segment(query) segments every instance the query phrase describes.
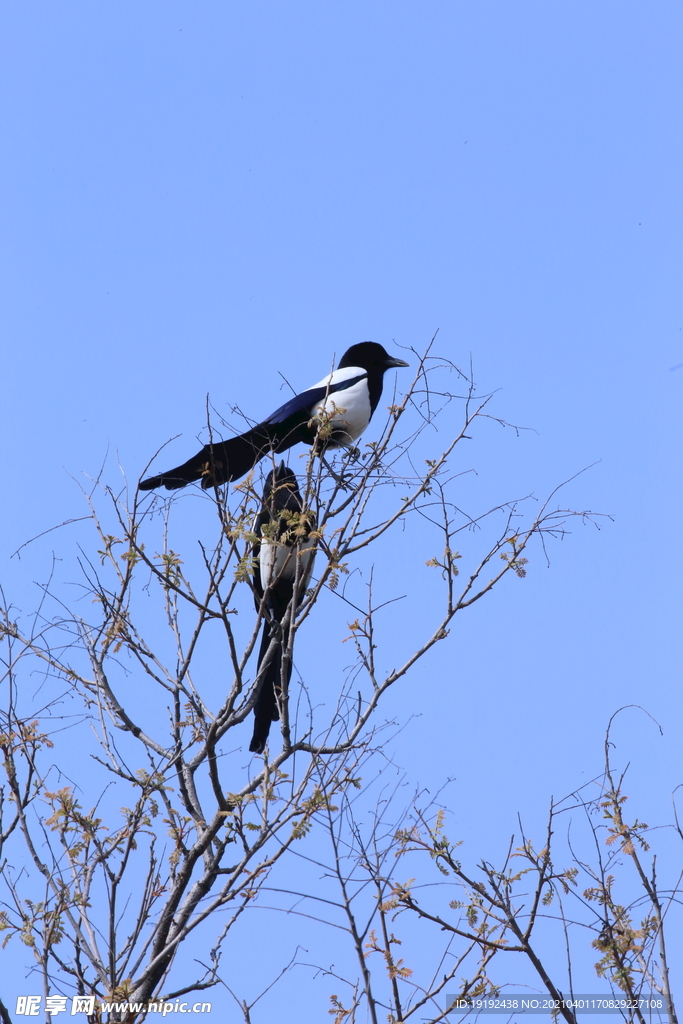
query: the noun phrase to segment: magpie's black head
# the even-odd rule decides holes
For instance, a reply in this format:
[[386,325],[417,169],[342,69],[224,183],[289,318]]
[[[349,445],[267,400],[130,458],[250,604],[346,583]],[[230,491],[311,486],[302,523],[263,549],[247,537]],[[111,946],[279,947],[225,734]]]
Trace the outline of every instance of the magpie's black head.
[[298,494],[298,484],[296,474],[282,460],[279,465],[273,470],[269,471],[265,481],[263,498],[267,500],[272,492],[284,488],[290,489]]
[[368,371],[373,370],[384,372],[393,367],[405,367],[409,364],[400,359],[391,357],[381,345],[377,343],[367,341],[352,346],[345,352],[340,361],[338,368],[342,369],[348,367],[359,367]]

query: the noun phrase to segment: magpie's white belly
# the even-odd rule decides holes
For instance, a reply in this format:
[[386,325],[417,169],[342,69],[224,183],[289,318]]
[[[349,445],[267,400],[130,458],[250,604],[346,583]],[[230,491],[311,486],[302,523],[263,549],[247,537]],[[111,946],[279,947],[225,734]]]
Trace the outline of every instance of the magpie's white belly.
[[[365,376],[361,380],[346,389],[332,393],[312,408],[312,418],[318,418],[323,412],[330,417],[334,434],[328,443],[328,447],[338,447],[352,442],[364,431],[371,417],[371,410],[367,380]],[[355,377],[364,372],[361,368],[349,367],[335,371],[316,386],[322,387]]]

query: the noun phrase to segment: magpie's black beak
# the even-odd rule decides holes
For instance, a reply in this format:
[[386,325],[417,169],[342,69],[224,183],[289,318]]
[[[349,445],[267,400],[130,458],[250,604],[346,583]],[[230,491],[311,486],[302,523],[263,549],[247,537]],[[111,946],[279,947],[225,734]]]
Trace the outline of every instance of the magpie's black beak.
[[400,359],[392,357],[387,357],[385,364],[386,368],[403,367],[407,367],[410,365],[408,363]]

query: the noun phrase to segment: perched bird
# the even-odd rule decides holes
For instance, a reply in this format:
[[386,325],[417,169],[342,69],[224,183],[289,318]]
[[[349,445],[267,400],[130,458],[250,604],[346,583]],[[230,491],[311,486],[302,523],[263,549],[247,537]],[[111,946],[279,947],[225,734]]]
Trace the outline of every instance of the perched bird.
[[291,673],[291,662],[283,663],[283,651],[288,647],[294,607],[287,618],[287,612],[293,599],[300,605],[309,582],[315,557],[314,538],[310,535],[316,526],[312,513],[305,511],[295,475],[282,461],[277,469],[269,473],[264,490],[261,510],[255,518],[254,529],[258,539],[253,548],[254,566],[253,575],[256,609],[264,614],[264,622],[258,659],[257,678],[262,675],[260,688],[254,709],[254,728],[249,750],[255,753],[263,753],[272,722],[279,719],[278,698],[287,687]]
[[163,486],[170,490],[180,488],[191,482],[201,480],[203,489],[238,479],[248,472],[269,452],[283,452],[299,442],[314,444],[317,438],[321,447],[332,448],[351,444],[366,428],[376,408],[382,393],[384,373],[390,368],[407,366],[407,362],[390,356],[381,345],[373,342],[364,342],[352,346],[345,352],[336,369],[317,384],[286,402],[265,420],[242,434],[228,440],[208,443],[192,458],[180,466],[142,481],[139,486],[143,491]]

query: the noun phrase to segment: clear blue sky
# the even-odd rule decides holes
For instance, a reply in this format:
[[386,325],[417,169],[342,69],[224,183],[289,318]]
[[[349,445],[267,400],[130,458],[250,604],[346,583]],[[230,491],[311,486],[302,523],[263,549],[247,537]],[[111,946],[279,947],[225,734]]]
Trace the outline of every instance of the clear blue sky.
[[581,527],[551,550],[550,570],[537,557],[526,581],[514,581],[471,613],[402,691],[391,695],[384,712],[403,721],[412,710],[421,713],[395,741],[394,757],[416,781],[436,788],[447,775],[457,778],[457,827],[475,854],[497,855],[521,815],[539,822],[551,794],[560,796],[599,771],[606,719],[622,704],[641,703],[664,725],[664,738],[634,715],[616,730],[620,754],[631,763],[639,814],[651,823],[668,820],[669,793],[683,778],[680,756],[680,446],[683,334],[681,287],[683,92],[680,3],[621,0],[502,0],[227,2],[12,2],[0,14],[2,256],[1,477],[0,577],[19,605],[31,606],[31,581],[44,578],[50,552],[66,542],[60,532],[10,560],[19,544],[58,522],[84,514],[72,475],[96,474],[108,449],[135,480],[159,445],[181,432],[172,449],[179,461],[192,452],[208,392],[219,410],[237,402],[256,418],[281,402],[279,370],[301,388],[322,377],[334,353],[364,339],[423,348],[438,327],[440,350],[459,363],[470,359],[483,389],[500,388],[495,411],[537,433],[491,435],[471,459],[500,498],[533,491],[540,496],[584,466],[602,460],[567,490],[568,502],[614,516],[601,532]]

